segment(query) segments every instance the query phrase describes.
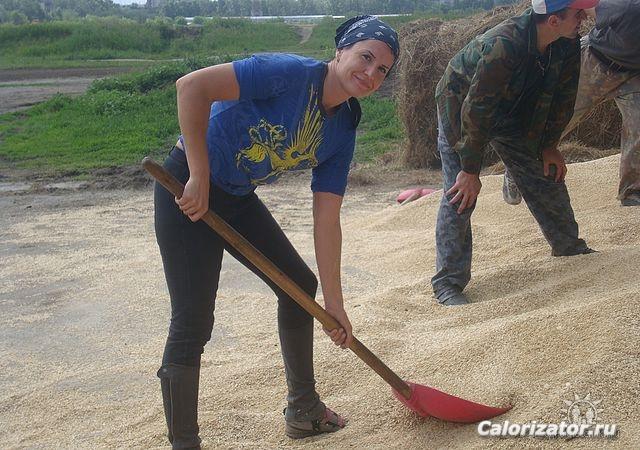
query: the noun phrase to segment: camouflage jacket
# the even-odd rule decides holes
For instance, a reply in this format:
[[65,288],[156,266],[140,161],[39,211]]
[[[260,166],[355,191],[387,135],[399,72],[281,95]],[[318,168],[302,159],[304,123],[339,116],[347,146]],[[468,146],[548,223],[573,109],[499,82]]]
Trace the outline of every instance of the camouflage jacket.
[[498,137],[506,123],[519,123],[519,139],[529,151],[537,152],[557,146],[562,132],[572,116],[578,84],[580,63],[580,41],[561,38],[549,45],[547,66],[542,69],[541,82],[531,108],[523,108],[519,104],[524,96],[527,74],[531,67],[532,58],[537,59],[541,56],[537,48],[537,31],[530,7],[521,15],[508,19],[470,42],[452,58],[436,88],[436,98],[445,136],[460,156],[463,170],[470,173],[479,173],[485,147],[493,137]]

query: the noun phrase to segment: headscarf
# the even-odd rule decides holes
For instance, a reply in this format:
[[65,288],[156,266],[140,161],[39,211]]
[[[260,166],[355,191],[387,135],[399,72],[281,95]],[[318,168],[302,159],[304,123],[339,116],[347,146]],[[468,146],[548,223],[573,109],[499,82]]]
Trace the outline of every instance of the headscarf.
[[391,50],[394,56],[394,65],[399,55],[400,48],[396,31],[384,22],[374,16],[368,15],[361,15],[350,19],[341,24],[336,30],[335,42],[337,50],[363,40],[373,39],[381,41],[387,44]]

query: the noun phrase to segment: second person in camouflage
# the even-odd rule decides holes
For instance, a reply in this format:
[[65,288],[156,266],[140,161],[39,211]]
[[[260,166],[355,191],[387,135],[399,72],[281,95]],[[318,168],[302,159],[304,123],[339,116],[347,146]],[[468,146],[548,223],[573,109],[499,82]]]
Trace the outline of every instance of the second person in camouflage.
[[527,205],[537,221],[555,256],[566,256],[593,252],[580,237],[564,180],[566,165],[557,148],[560,137],[572,114],[577,90],[580,60],[578,30],[585,15],[583,9],[595,7],[598,0],[532,0],[532,7],[519,16],[509,19],[474,39],[453,57],[436,89],[439,125],[438,147],[442,158],[444,193],[439,210],[436,228],[436,274],[431,280],[437,302],[449,306],[469,303],[462,292],[471,278],[472,238],[470,220],[481,186],[479,175],[484,149],[489,143],[496,150],[521,190]]
[[[618,191],[618,198],[623,206],[640,206],[640,46],[637,41],[640,34],[640,0],[601,0],[596,8],[589,13],[595,17],[595,26],[588,35],[582,38],[582,58],[579,87],[573,117],[565,129],[563,135],[570,133],[585,115],[606,100],[614,99],[622,117],[620,176]],[[522,200],[517,186],[505,171],[503,193],[505,201],[510,204],[518,204]]]

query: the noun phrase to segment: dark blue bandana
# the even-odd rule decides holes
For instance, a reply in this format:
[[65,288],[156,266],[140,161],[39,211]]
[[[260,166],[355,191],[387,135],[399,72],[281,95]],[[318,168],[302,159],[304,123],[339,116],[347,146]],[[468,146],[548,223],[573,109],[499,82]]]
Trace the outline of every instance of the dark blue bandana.
[[335,42],[337,50],[363,40],[373,39],[381,41],[387,44],[390,48],[394,56],[394,64],[398,57],[400,48],[396,31],[388,25],[374,16],[368,15],[362,15],[350,19],[339,26],[336,30]]

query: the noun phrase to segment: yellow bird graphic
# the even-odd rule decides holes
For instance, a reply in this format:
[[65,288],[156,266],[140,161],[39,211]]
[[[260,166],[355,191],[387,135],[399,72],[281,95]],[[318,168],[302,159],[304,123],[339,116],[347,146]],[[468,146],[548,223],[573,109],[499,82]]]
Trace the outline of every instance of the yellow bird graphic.
[[314,167],[318,164],[315,154],[322,141],[321,129],[323,121],[317,102],[317,92],[311,88],[309,99],[305,113],[298,125],[296,132],[286,148],[284,144],[288,134],[282,125],[272,125],[266,119],[261,119],[258,125],[250,127],[248,131],[251,141],[251,145],[241,150],[236,157],[236,163],[239,168],[243,162],[259,163],[268,158],[271,164],[271,172],[264,177],[250,180],[254,185],[265,184],[273,177],[277,177],[286,171],[300,167],[301,163],[308,167]]

